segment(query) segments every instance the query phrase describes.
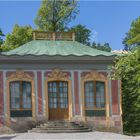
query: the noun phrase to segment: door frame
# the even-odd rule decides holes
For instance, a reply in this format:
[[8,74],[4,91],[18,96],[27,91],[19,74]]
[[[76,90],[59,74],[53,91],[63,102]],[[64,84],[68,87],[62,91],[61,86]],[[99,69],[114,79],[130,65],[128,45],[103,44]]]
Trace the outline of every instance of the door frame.
[[68,113],[69,117],[68,115],[68,120],[71,120],[72,118],[72,86],[71,81],[67,73],[63,72],[59,69],[54,69],[53,71],[48,74],[47,73],[46,79],[44,83],[45,91],[45,116],[48,121],[49,119],[49,105],[48,100],[49,102],[48,97],[48,82],[59,81],[63,81],[68,83]]
[[[53,121],[58,120],[68,120],[69,114],[69,109],[68,111],[69,107],[69,103],[68,102],[69,102],[68,98],[69,100],[68,94],[68,82],[66,81],[62,81],[59,80],[55,81],[50,81],[47,83],[51,83],[55,82],[56,84],[56,90],[57,98],[56,96],[57,102],[57,107],[55,108],[51,108],[49,107],[49,113],[51,112],[52,111],[54,111],[55,114],[54,115],[56,115],[56,119],[54,116],[55,119],[54,119],[50,117],[50,113],[49,115],[49,120],[53,120],[51,121],[55,120]],[[67,96],[67,107],[65,108],[61,108],[60,105],[60,98],[61,100],[60,93],[60,89],[59,91],[60,86],[60,82],[65,83],[67,84],[67,93],[66,91]],[[62,112],[62,110],[65,112],[64,115],[66,112],[67,116],[65,119],[60,117],[59,116],[61,113],[59,111],[61,110]],[[49,102],[49,95],[48,97],[48,104]],[[49,90],[49,87],[47,84],[48,88]],[[56,114],[60,114],[58,116]],[[51,115],[52,114],[54,113],[51,113]],[[59,99],[59,103],[58,101]]]

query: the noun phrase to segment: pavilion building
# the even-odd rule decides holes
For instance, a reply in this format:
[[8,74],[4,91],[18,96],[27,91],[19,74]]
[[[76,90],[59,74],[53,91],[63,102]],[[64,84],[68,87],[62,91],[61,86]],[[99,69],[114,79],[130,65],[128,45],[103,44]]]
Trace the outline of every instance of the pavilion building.
[[70,121],[83,122],[94,128],[110,129],[122,132],[122,120],[121,113],[122,115],[121,102],[121,81],[117,80],[111,80],[110,77],[111,72],[107,67],[114,64],[115,57],[118,56],[114,53],[97,50],[75,41],[75,34],[68,32],[45,32],[33,31],[33,40],[13,50],[6,52],[2,52],[0,55],[0,125],[1,127],[5,125],[13,129],[28,125],[29,122],[42,120],[53,121]]

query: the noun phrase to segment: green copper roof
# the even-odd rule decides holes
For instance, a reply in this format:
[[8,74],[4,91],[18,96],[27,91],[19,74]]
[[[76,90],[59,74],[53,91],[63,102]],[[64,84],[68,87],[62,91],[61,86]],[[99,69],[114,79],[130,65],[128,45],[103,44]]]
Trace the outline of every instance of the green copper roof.
[[115,56],[116,54],[114,53],[102,51],[95,49],[91,48],[88,46],[87,46],[75,41],[57,41],[39,40],[34,40],[32,41],[27,43],[21,46],[20,47],[10,51],[2,53],[2,55],[9,55],[7,56],[14,55],[18,55],[22,56],[27,55],[32,55],[39,56],[43,55],[52,56],[56,55],[67,56],[71,55],[78,56],[97,56],[101,55],[106,56]]

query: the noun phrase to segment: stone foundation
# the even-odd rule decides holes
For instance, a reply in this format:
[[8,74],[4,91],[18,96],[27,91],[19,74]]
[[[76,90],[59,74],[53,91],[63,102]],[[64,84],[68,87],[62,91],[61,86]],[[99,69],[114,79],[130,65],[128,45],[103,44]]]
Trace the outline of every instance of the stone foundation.
[[11,134],[15,133],[12,129],[6,126],[2,126],[1,128],[0,126],[0,135],[3,134]]
[[[121,116],[117,115],[115,115],[111,117],[87,117],[85,118],[80,116],[76,116],[72,118],[73,123],[74,122],[86,124],[89,127],[94,130],[108,132],[123,133],[122,128],[122,121]],[[41,115],[35,118],[37,119],[35,120],[31,117],[20,117],[16,118],[16,117],[10,119],[10,124],[9,128],[5,127],[3,122],[0,122],[1,127],[2,129],[3,127],[2,132],[9,133],[18,132],[22,133],[23,132],[28,132],[26,131],[30,130],[37,125],[46,121],[46,118]]]
[[21,132],[26,132],[34,127],[39,124],[44,122],[45,120],[46,119],[42,116],[38,116],[37,118],[36,116],[36,121],[34,118],[30,117],[14,117],[10,119],[10,126],[9,126],[13,131],[14,132],[23,133]]
[[111,132],[122,133],[123,133],[122,122],[121,116],[114,116],[110,117],[106,118],[108,117],[86,117],[86,122],[85,120],[86,125],[87,125],[94,130]]
[[14,132],[18,132],[22,133],[23,132],[27,132],[27,130],[28,130],[35,126],[36,125],[36,121],[33,119],[29,117],[23,117],[19,118],[11,118],[11,122],[10,127]]

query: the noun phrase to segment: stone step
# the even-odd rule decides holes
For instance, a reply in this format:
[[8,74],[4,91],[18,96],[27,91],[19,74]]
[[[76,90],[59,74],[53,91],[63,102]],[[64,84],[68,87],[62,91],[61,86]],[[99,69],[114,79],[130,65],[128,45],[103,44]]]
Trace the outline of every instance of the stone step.
[[41,128],[48,128],[46,127],[51,128],[55,128],[53,127],[58,128],[78,128],[83,127],[85,126],[72,125],[67,126],[65,125],[66,126],[62,125],[60,126],[54,125],[40,125],[35,127],[39,128],[43,127]]
[[91,129],[87,129],[83,130],[30,130],[27,132],[31,133],[35,132],[36,133],[74,133],[87,132],[91,132]]
[[54,125],[50,124],[42,124],[39,126],[61,126],[59,127],[63,126],[67,127],[72,125],[63,124],[59,125],[53,124]]
[[34,128],[31,130],[84,130],[89,128],[85,127],[79,128],[81,127],[77,128],[62,128],[56,127],[58,128],[54,127],[51,128],[49,127],[44,128],[40,127],[42,128]]
[[55,128],[53,127],[58,128],[68,128],[68,126],[48,126],[42,125],[44,126],[36,126],[36,128]]
[[42,125],[55,125],[59,126],[64,125],[77,125],[73,123],[68,123],[70,122],[66,123],[67,122],[63,123],[45,123]]
[[75,125],[63,125],[59,126],[55,125],[40,125],[36,126],[38,128],[43,127],[47,127],[52,128],[50,127],[55,127],[58,128],[56,127],[61,128],[68,128],[75,127],[76,128],[83,127],[85,126]]
[[82,126],[83,127],[77,126],[68,126],[70,127],[62,126],[36,126],[36,128],[61,128],[59,129],[64,128],[64,129],[71,128],[85,128]]
[[28,131],[29,133],[33,132],[42,133],[67,133],[82,132],[89,132],[92,130],[87,127],[74,122],[66,122],[68,121],[64,122],[60,121],[55,122],[57,121],[52,122],[48,121],[49,122],[46,122],[43,124],[38,125],[34,128],[33,129]]
[[51,124],[49,125],[53,124],[56,125],[69,124],[74,124],[74,122],[47,122],[43,124]]

